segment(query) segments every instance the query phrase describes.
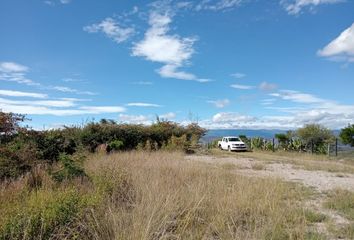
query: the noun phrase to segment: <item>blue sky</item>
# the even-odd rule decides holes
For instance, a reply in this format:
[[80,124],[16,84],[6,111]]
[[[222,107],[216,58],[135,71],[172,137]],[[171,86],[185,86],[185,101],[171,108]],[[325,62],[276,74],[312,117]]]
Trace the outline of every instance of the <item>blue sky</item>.
[[308,123],[319,123],[336,130],[354,121],[354,1],[346,0],[210,0],[180,1],[164,0],[160,1],[108,0],[1,0],[0,7],[0,106],[3,111],[27,114],[31,121],[29,125],[39,129],[57,127],[66,124],[80,124],[92,119],[109,118],[121,122],[150,124],[157,116],[184,124],[194,121],[207,128],[288,129],[296,128]]

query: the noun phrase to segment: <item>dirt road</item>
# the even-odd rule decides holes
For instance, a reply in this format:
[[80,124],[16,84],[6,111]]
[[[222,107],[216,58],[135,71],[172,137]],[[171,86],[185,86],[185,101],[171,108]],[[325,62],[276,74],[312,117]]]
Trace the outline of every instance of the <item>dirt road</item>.
[[286,181],[297,182],[304,184],[306,186],[312,187],[318,191],[322,192],[339,188],[354,191],[354,174],[320,171],[312,171],[301,169],[298,165],[294,165],[289,163],[273,163],[265,162],[250,158],[234,157],[220,157],[205,155],[192,155],[185,157],[189,160],[198,161],[215,165],[221,167],[226,165],[224,164],[235,165],[234,171],[243,175],[259,177],[273,177],[280,178]]

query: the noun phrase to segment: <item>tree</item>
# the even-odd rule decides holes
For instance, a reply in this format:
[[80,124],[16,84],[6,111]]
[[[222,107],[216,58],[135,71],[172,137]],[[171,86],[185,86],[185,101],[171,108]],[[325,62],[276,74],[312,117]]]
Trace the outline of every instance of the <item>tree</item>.
[[280,133],[276,134],[275,133],[275,137],[278,141],[280,147],[285,150],[288,148],[289,143],[291,139],[288,134]]
[[2,112],[0,109],[0,143],[4,142],[2,141],[7,141],[15,134],[21,129],[20,124],[22,122],[25,120],[25,116],[20,114],[8,113]]
[[326,147],[325,144],[328,143],[333,142],[335,138],[331,130],[319,124],[308,124],[303,127],[297,130],[297,134],[298,136],[308,150],[312,145],[314,151],[317,152],[325,152]]
[[348,126],[342,129],[341,128],[340,136],[339,134],[341,141],[345,144],[350,144],[353,148],[354,146],[354,124],[350,125],[350,123]]

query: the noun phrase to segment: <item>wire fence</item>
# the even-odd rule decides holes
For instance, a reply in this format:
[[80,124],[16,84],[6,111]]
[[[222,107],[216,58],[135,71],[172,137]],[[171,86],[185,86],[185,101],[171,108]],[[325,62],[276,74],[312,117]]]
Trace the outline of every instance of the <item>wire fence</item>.
[[[299,139],[292,139],[286,143],[280,142],[275,138],[270,139],[258,137],[254,137],[252,138],[241,139],[246,143],[248,151],[257,150],[271,151],[274,152],[281,151],[296,152],[314,154],[321,154],[330,156],[343,157],[352,157],[354,160],[354,148],[347,145],[342,144],[339,139],[336,138],[333,142],[323,143],[317,144],[313,141],[307,142],[303,142]],[[213,148],[217,148],[217,140],[205,143],[204,146],[209,149]]]

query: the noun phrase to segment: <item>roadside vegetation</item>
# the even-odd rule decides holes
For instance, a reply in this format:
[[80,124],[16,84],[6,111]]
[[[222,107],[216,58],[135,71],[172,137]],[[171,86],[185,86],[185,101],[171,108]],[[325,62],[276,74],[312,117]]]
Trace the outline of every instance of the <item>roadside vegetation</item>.
[[273,179],[257,179],[236,175],[222,169],[216,169],[185,160],[182,152],[156,151],[158,152],[135,151],[108,155],[102,154],[92,155],[83,166],[86,176],[80,176],[57,183],[44,169],[38,169],[33,177],[29,174],[14,181],[1,184],[0,199],[1,206],[0,239],[318,239],[309,237],[318,234],[307,227],[312,223],[305,208],[301,207],[301,203],[311,196],[311,191],[303,187]]
[[[298,184],[286,182],[275,178],[257,178],[236,173],[238,166],[230,163],[217,167],[189,160],[184,155],[196,152],[202,152],[199,141],[206,131],[195,124],[184,126],[168,121],[158,119],[151,126],[119,124],[111,120],[104,119],[99,122],[92,122],[85,125],[45,131],[37,131],[24,126],[25,116],[0,112],[0,240],[21,239],[184,239],[307,239],[326,239],[326,235],[313,226],[330,220],[321,213],[309,208],[305,203],[314,197],[316,193],[311,189]],[[328,195],[325,207],[339,212],[352,221],[352,193],[338,191]],[[241,153],[236,156],[258,156],[266,161],[253,163],[251,169],[261,172],[267,169],[267,161],[277,161],[275,153],[268,151],[266,156],[261,149],[251,153]],[[316,149],[333,137],[324,129],[315,127],[325,139],[309,140],[313,146],[316,141]],[[344,230],[333,230],[345,232],[343,237],[353,236],[350,225]],[[354,170],[348,167],[341,172],[349,173]],[[218,152],[210,149],[211,154],[231,154]],[[295,151],[289,152],[285,151],[279,153],[290,154],[299,154]],[[303,166],[312,167],[312,162]],[[322,169],[328,165],[322,164]]]
[[[92,122],[80,127],[75,126],[52,130],[44,131],[37,131],[23,126],[23,122],[26,120],[24,116],[16,114],[0,112],[0,180],[11,179],[15,179],[26,173],[28,173],[38,165],[44,165],[49,168],[54,167],[58,164],[69,169],[67,174],[77,171],[67,166],[78,165],[85,159],[84,155],[88,153],[93,153],[98,151],[108,153],[116,151],[124,151],[137,149],[142,150],[157,150],[162,149],[167,150],[191,152],[198,148],[198,144],[200,137],[204,135],[205,131],[196,124],[191,124],[185,127],[169,121],[158,120],[150,126],[127,124],[119,124],[111,120],[104,119],[99,122]],[[63,171],[58,173],[52,172],[59,177],[64,173]]]
[[[303,127],[296,130],[288,131],[285,133],[281,133],[275,134],[273,139],[268,139],[261,137],[255,137],[249,138],[243,134],[238,137],[248,146],[248,150],[257,151],[274,151],[282,153],[282,152],[301,153],[310,153],[316,155],[326,155],[330,156],[335,150],[335,146],[338,140],[331,130],[319,124],[308,124]],[[339,135],[341,143],[353,146],[354,132],[354,125],[350,125],[347,127],[342,129]],[[208,149],[214,149],[218,147],[218,141],[221,139],[214,139],[212,142],[207,144]]]
[[348,220],[348,223],[341,226],[329,226],[332,232],[337,238],[344,239],[342,238],[350,239],[354,239],[354,193],[346,190],[340,189],[336,189],[328,193],[328,198],[324,205],[327,208],[333,211],[335,211],[342,215],[346,219]]

